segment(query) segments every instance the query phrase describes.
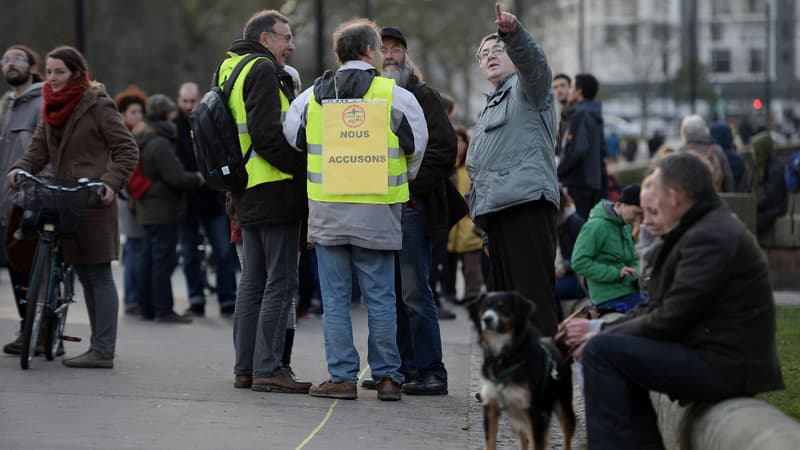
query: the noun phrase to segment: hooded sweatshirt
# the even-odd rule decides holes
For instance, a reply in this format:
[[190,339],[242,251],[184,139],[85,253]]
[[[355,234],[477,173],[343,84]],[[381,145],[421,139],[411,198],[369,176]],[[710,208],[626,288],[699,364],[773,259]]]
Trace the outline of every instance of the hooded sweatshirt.
[[620,277],[620,270],[625,266],[638,269],[638,257],[635,251],[631,225],[625,224],[622,218],[614,210],[614,203],[602,199],[591,211],[589,220],[584,225],[575,243],[571,261],[573,270],[586,279],[593,304],[598,304],[623,297],[638,291],[637,279],[630,276]]

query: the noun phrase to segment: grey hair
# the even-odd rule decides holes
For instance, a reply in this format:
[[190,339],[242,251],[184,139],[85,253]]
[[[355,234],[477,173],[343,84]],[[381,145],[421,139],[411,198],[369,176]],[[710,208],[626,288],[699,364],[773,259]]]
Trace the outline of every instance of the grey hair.
[[684,117],[681,123],[680,131],[681,137],[684,143],[711,143],[711,137],[705,120],[700,115],[695,114]]
[[258,41],[262,32],[274,32],[274,25],[279,22],[289,24],[288,19],[283,15],[277,11],[273,10],[262,10],[252,15],[245,25],[243,31],[243,39]]

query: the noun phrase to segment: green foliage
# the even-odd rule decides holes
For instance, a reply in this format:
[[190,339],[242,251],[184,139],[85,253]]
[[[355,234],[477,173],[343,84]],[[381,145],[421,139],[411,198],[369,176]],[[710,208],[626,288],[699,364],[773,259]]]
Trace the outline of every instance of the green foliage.
[[763,400],[771,404],[795,419],[800,420],[800,307],[777,306],[777,328],[776,343],[786,389],[781,391],[767,393],[758,396]]
[[[683,61],[681,66],[672,79],[668,83],[670,90],[673,94],[676,101],[685,102],[690,100],[690,85],[691,81],[690,66],[690,62],[688,59]],[[708,70],[706,66],[698,62],[696,65],[697,78],[696,79],[696,92],[697,100],[705,100],[710,103],[715,102],[716,97],[713,86],[710,81]]]

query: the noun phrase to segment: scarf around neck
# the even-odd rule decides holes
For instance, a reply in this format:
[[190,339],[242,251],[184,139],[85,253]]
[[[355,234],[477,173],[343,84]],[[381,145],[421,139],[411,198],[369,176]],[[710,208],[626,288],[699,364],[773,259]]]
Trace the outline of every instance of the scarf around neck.
[[62,127],[67,121],[80,100],[84,92],[89,86],[89,77],[86,73],[82,78],[70,81],[65,87],[58,91],[53,91],[50,83],[45,83],[43,86],[42,118],[47,124],[56,127]]

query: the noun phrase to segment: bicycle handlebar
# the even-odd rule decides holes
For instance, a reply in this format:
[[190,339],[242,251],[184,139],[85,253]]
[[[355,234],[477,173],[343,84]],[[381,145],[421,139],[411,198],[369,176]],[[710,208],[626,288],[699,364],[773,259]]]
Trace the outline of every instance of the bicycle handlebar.
[[19,169],[15,176],[15,182],[18,186],[24,181],[28,180],[32,181],[49,190],[65,192],[76,192],[83,189],[91,189],[102,198],[106,192],[106,186],[104,182],[100,181],[91,181],[87,178],[81,178],[76,181],[80,184],[77,186],[63,186],[49,183],[34,175],[24,170]]

